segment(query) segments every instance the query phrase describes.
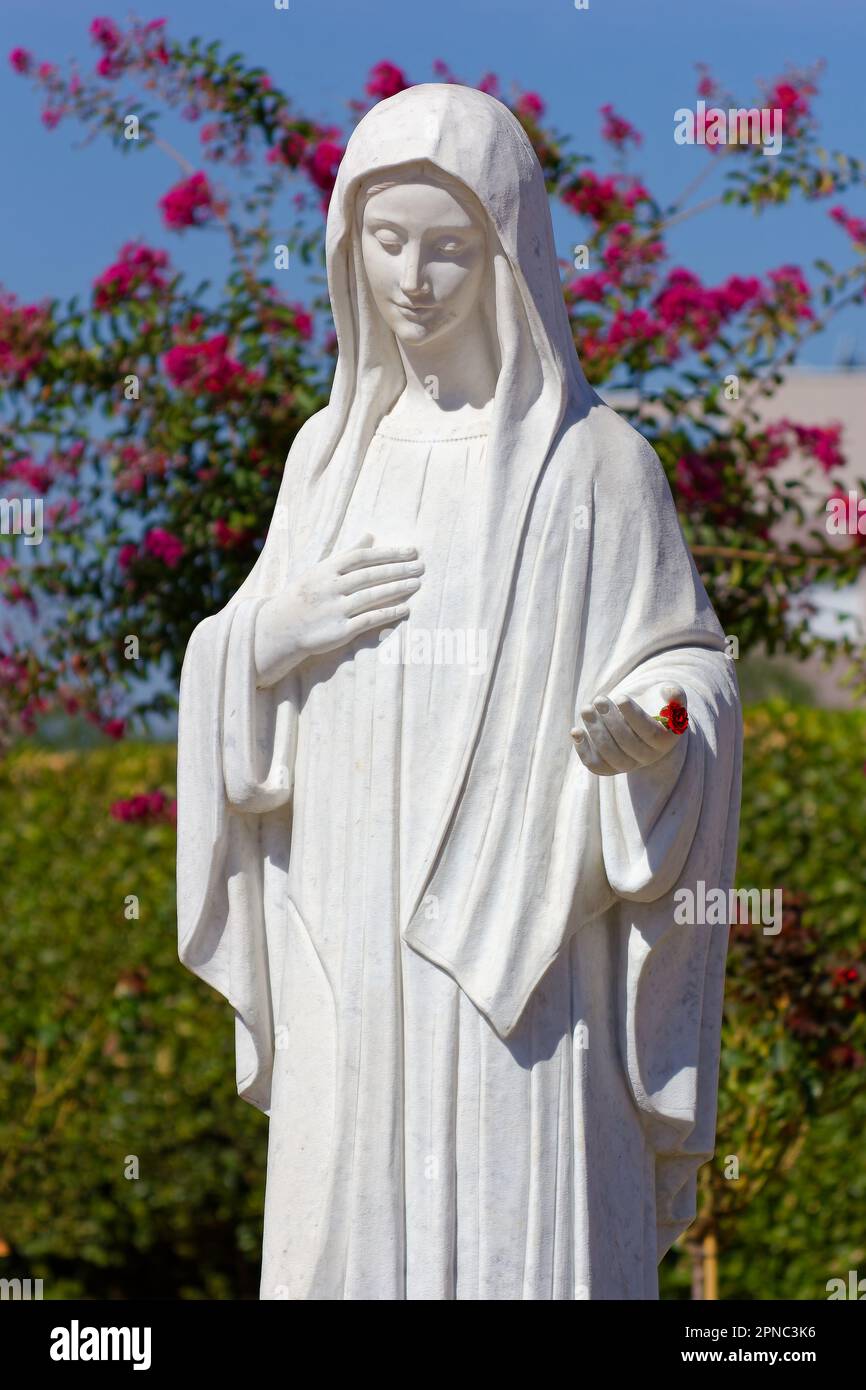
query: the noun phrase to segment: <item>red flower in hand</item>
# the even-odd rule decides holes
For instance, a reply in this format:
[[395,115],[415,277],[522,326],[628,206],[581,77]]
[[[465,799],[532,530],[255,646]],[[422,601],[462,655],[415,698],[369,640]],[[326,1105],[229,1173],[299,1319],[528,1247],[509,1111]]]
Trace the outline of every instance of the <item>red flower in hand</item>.
[[659,714],[655,716],[656,720],[678,736],[685,732],[689,724],[688,711],[678,700],[672,700],[663,707]]

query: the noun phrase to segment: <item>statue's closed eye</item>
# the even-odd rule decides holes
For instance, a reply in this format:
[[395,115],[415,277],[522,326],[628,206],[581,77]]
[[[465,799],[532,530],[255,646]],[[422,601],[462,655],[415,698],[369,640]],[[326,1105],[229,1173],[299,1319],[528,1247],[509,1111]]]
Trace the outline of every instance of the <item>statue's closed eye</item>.
[[402,242],[392,234],[380,232],[376,234],[376,239],[380,245],[386,250],[392,253],[398,252],[402,247]]

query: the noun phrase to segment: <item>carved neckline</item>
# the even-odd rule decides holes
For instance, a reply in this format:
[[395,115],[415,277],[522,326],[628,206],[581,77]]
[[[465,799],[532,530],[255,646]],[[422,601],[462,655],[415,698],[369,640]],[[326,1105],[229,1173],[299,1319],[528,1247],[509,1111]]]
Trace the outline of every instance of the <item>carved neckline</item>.
[[450,426],[444,425],[434,431],[429,422],[420,423],[416,425],[407,420],[390,422],[386,416],[378,425],[374,435],[382,438],[423,443],[453,442],[487,436],[490,426],[491,414],[486,414],[473,421]]

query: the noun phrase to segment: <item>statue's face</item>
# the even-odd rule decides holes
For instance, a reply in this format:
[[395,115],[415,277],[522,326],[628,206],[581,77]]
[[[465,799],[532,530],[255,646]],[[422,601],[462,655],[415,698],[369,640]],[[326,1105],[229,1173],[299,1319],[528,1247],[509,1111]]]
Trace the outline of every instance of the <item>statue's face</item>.
[[484,280],[487,256],[486,233],[480,208],[475,212],[454,197],[446,188],[426,182],[404,182],[373,193],[365,204],[362,229],[362,256],[374,300],[386,324],[406,347],[426,345],[456,333],[477,304]]

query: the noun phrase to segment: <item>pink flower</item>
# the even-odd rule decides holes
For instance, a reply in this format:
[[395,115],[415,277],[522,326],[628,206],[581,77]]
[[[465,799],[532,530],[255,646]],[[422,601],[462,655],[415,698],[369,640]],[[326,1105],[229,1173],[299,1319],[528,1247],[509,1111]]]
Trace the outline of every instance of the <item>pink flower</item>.
[[518,115],[526,119],[537,121],[542,117],[546,108],[543,100],[536,92],[525,92],[519,98],[515,108]]
[[682,456],[677,462],[675,476],[676,490],[683,503],[690,511],[702,514],[708,512],[721,524],[735,524],[739,512],[729,498],[720,460],[711,456],[696,453]]
[[51,335],[50,311],[47,306],[32,305],[19,305],[14,295],[0,291],[0,377],[8,377],[20,385],[26,380],[45,355]]
[[185,547],[180,539],[162,528],[152,528],[145,536],[144,543],[146,551],[155,558],[163,562],[168,568],[173,569],[177,567],[185,551]]
[[307,147],[307,141],[297,132],[291,131],[286,134],[284,138],[269,151],[267,158],[269,163],[282,163],[291,168],[298,168],[303,163]]
[[748,305],[760,299],[762,292],[759,280],[755,277],[748,277],[730,276],[716,293],[719,297],[719,301],[726,311],[732,313],[739,312]]
[[697,87],[697,92],[698,96],[708,99],[714,96],[718,89],[718,84],[709,71],[706,65],[698,62],[697,67],[700,75]]
[[606,272],[578,276],[568,284],[567,291],[574,299],[597,303],[603,300],[612,283],[612,277]]
[[641,144],[642,137],[635,127],[630,124],[626,119],[616,113],[612,105],[608,103],[599,109],[603,118],[602,139],[611,144],[618,150],[622,150],[629,141],[637,145]]
[[313,334],[313,320],[311,315],[300,305],[293,305],[293,325],[296,332],[300,338],[304,341],[310,340]]
[[166,456],[157,450],[135,443],[129,443],[119,450],[119,467],[114,484],[116,493],[129,492],[138,494],[143,491],[146,479],[151,476],[162,477],[167,472],[168,462]]
[[9,53],[9,61],[14,71],[20,74],[27,74],[31,70],[32,62],[32,56],[29,51],[21,47],[16,47]]
[[38,464],[30,458],[20,458],[12,463],[6,470],[6,477],[10,480],[15,480],[23,483],[30,491],[43,494],[49,489],[53,480],[52,470],[47,466]]
[[[604,245],[603,260],[607,269],[615,279],[619,279],[625,272],[643,271],[663,257],[664,247],[661,241],[647,239],[629,222],[615,224],[610,230]],[[631,280],[640,279],[640,273],[636,278],[632,273]]]
[[809,114],[810,108],[805,96],[814,94],[815,88],[809,81],[801,80],[799,86],[790,81],[778,82],[767,94],[766,103],[773,109],[779,109],[782,113],[782,129],[784,134],[793,137],[800,133],[802,126]]
[[858,249],[866,249],[866,220],[857,218],[850,214],[841,206],[837,205],[829,211],[830,217],[846,231]]
[[767,433],[780,449],[782,440],[789,436],[785,445],[785,458],[795,448],[808,455],[827,473],[833,473],[834,468],[844,467],[845,457],[842,447],[842,424],[818,425],[799,425],[791,420],[778,420],[767,429]]
[[206,175],[202,172],[197,172],[189,178],[173,186],[159,202],[166,225],[176,229],[201,225],[211,217],[216,210],[216,206],[212,189]]
[[166,289],[168,282],[160,272],[168,265],[168,256],[164,251],[152,249],[138,243],[127,243],[121,248],[119,260],[103,272],[94,282],[94,306],[100,310],[136,298],[136,291],[145,290],[144,298],[151,292],[160,292]]
[[240,385],[253,383],[256,379],[239,361],[228,354],[228,337],[224,334],[219,334],[198,344],[177,344],[166,353],[163,359],[163,365],[173,384],[195,393],[202,392],[215,394],[227,392]]
[[108,51],[113,51],[120,45],[121,37],[120,31],[114,21],[109,18],[95,18],[91,23],[89,30],[92,40]]
[[562,201],[578,213],[586,216],[600,224],[621,219],[623,215],[634,208],[638,203],[649,199],[648,191],[639,182],[612,175],[601,179],[591,170],[583,170],[574,185],[562,194]]
[[120,76],[123,71],[123,66],[118,60],[114,54],[106,52],[99,60],[96,66],[96,70],[99,75],[107,79],[112,79]]
[[118,552],[117,561],[119,568],[125,571],[133,564],[138,557],[138,550],[137,546],[131,543],[125,543]]
[[213,530],[216,542],[222,549],[230,549],[245,543],[250,538],[250,532],[230,525],[222,518],[218,518],[213,525]]
[[770,272],[768,277],[778,294],[779,307],[796,318],[813,319],[814,314],[808,302],[811,297],[811,290],[800,268],[793,265],[787,265]]
[[176,802],[170,802],[163,792],[156,791],[149,793],[139,793],[131,798],[114,802],[110,808],[110,814],[114,819],[129,823],[165,820],[172,821],[176,819]]
[[125,720],[115,718],[104,721],[100,726],[102,732],[113,739],[118,740],[123,737],[125,730]]
[[406,89],[409,84],[404,72],[391,62],[384,60],[377,63],[371,68],[365,88],[366,93],[378,100],[390,97]]
[[636,309],[629,312],[618,310],[608,328],[607,341],[609,346],[618,348],[631,346],[652,340],[663,332],[663,325],[653,318],[643,309]]
[[344,153],[343,149],[331,140],[321,140],[305,158],[305,166],[314,185],[329,196],[336,180],[337,169]]
[[52,130],[56,128],[65,113],[63,108],[44,108],[41,114],[41,119],[43,124],[47,129]]

